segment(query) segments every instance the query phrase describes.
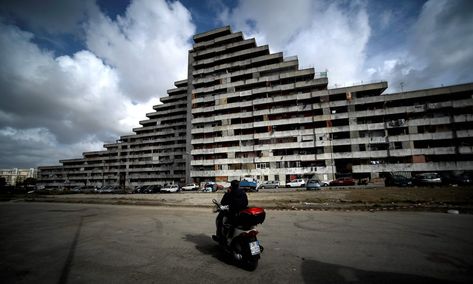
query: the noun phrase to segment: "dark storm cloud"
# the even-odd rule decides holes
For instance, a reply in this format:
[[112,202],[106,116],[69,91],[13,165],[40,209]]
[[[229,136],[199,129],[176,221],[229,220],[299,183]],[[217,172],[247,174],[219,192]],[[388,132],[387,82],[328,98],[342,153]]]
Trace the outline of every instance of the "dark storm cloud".
[[452,84],[464,83],[473,81],[473,74],[470,69],[473,64],[473,21],[473,2],[468,0],[462,1],[430,1],[425,3],[418,18],[408,30],[407,42],[402,50],[396,54],[389,54],[389,50],[382,50],[377,57],[371,64],[378,67],[371,69],[373,78],[387,80],[393,91],[399,91],[402,85],[403,90],[435,87]]
[[2,0],[0,7],[0,13],[12,23],[23,26],[27,29],[39,33],[57,34],[72,33],[79,33],[81,29],[80,25],[86,18],[86,11],[90,5],[95,2],[92,0],[84,0],[80,1],[70,0],[19,0]]
[[423,11],[414,30],[411,51],[418,59],[421,64],[425,64],[424,75],[426,80],[431,77],[432,83],[443,84],[448,84],[452,82],[464,82],[473,80],[473,75],[471,71],[471,67],[473,63],[473,28],[473,2],[466,0],[464,1],[443,1],[429,2],[424,5]]

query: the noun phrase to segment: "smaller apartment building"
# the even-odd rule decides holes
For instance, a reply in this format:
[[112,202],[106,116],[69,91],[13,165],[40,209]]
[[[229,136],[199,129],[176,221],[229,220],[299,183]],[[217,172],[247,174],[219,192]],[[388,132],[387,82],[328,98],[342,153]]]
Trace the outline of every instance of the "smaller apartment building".
[[354,88],[330,90],[330,94],[338,94],[338,100],[331,100],[335,103],[329,105],[332,121],[330,146],[335,164],[337,173],[352,173],[356,175],[376,177],[385,173],[403,173],[407,175],[423,172],[469,171],[473,170],[472,126],[473,102],[473,84],[462,85],[383,95],[372,93],[360,93]]
[[45,186],[53,188],[69,188],[77,186],[86,187],[98,187],[106,185],[111,185],[123,187],[131,187],[142,185],[173,183],[183,182],[185,178],[185,161],[187,96],[187,80],[175,82],[175,88],[168,90],[168,96],[161,98],[162,104],[153,106],[154,112],[146,114],[147,119],[139,122],[141,126],[132,130],[135,134],[123,136],[114,143],[104,144],[105,150],[84,153],[82,158],[61,160],[62,165],[56,166],[47,166],[39,167],[39,179]]
[[363,173],[372,174],[395,172],[404,172],[408,174],[423,172],[469,171],[473,170],[473,83],[439,88],[384,95],[356,95],[337,108],[336,112],[345,116],[342,120],[344,124],[333,132],[333,154],[341,171],[351,170],[354,174]]
[[15,186],[18,182],[26,180],[28,178],[36,178],[37,171],[33,168],[26,169],[12,168],[10,169],[0,169],[0,177],[5,179],[6,185],[13,186]]

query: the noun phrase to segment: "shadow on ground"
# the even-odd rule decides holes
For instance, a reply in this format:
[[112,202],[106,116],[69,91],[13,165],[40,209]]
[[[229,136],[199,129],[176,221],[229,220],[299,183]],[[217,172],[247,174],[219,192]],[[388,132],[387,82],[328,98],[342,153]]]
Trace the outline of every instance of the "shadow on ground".
[[303,260],[302,265],[302,275],[305,283],[323,283],[327,284],[350,283],[377,284],[378,283],[388,284],[393,283],[427,283],[431,284],[446,283],[459,283],[450,281],[415,275],[387,272],[367,271],[345,266],[335,265],[312,260]]
[[195,235],[191,234],[187,234],[184,238],[184,240],[188,241],[195,244],[195,248],[202,253],[208,255],[212,256],[220,261],[229,265],[233,265],[232,259],[224,252],[220,248],[216,242],[212,240],[211,236],[203,234],[199,234]]

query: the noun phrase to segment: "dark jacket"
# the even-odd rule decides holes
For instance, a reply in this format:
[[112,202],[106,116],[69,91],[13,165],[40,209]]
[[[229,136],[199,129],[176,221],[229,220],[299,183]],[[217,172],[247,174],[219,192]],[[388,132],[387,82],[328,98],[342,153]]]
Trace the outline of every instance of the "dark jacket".
[[234,215],[235,215],[240,211],[247,208],[248,204],[248,200],[247,197],[246,192],[239,187],[239,182],[237,181],[232,181],[230,190],[226,192],[222,198],[221,203],[223,205],[229,205],[229,214]]

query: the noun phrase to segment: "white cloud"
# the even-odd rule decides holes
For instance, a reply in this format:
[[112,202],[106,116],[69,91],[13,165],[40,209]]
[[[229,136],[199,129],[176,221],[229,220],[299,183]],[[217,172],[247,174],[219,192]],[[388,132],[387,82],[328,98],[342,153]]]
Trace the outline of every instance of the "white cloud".
[[[0,121],[0,126],[8,126],[20,129],[24,128],[47,127],[61,143],[69,143],[79,140],[86,132],[96,133],[102,138],[114,133],[124,132],[115,122],[124,115],[126,98],[119,89],[116,72],[93,54],[88,51],[82,51],[70,56],[53,57],[52,53],[41,51],[36,45],[31,42],[31,34],[23,32],[12,26],[0,25],[0,46],[2,51],[0,57],[3,63],[0,67],[0,85],[3,91],[3,98],[0,109],[4,117],[14,118]],[[104,112],[109,107],[111,111]]]
[[132,128],[139,127],[139,121],[146,120],[146,113],[150,113],[154,111],[152,106],[162,104],[157,97],[155,98],[151,98],[148,102],[144,103],[136,104],[129,102],[125,105],[127,116],[125,116],[119,120],[119,123],[123,129],[127,129],[131,132]]
[[[471,14],[473,10],[473,2],[466,0],[451,1],[443,0],[426,2],[417,17],[417,11],[396,10],[391,9],[396,6],[390,5],[384,10],[374,10],[371,23],[368,13],[370,2],[364,1],[310,1],[306,0],[284,1],[252,1],[242,0],[237,3],[236,7],[223,9],[220,15],[221,23],[231,24],[234,30],[242,30],[247,36],[256,37],[258,44],[269,44],[272,51],[284,51],[285,55],[298,55],[301,68],[312,66],[319,72],[328,69],[329,83],[330,87],[370,81],[387,80],[390,87],[389,91],[399,91],[401,83],[408,89],[414,89],[473,81],[471,66],[473,62],[473,18]],[[390,46],[376,42],[370,42],[372,30],[378,33],[377,41],[388,37],[403,40],[399,43],[392,39]],[[407,32],[406,42],[395,32]],[[408,7],[413,7],[407,3],[400,3]],[[376,22],[379,26],[370,26]],[[408,23],[413,26],[404,27]]]
[[86,42],[89,49],[115,68],[120,79],[120,86],[127,95],[137,101],[146,102],[151,98],[165,96],[166,90],[172,87],[173,81],[187,78],[187,52],[191,47],[190,40],[195,31],[195,27],[191,22],[191,16],[188,10],[178,2],[140,0],[132,2],[123,17],[118,17],[115,22],[101,13],[91,20],[87,26],[87,38]]
[[166,96],[166,90],[173,87],[173,82],[185,78],[187,70],[187,52],[190,47],[189,40],[194,31],[189,12],[178,2],[169,3],[164,1],[136,1],[131,4],[123,17],[119,17],[114,21],[106,17],[94,5],[88,8],[89,16],[85,33],[89,50],[82,50],[72,55],[56,56],[51,52],[39,48],[33,40],[36,35],[0,21],[0,87],[2,94],[0,105],[0,117],[1,167],[33,167],[52,163],[57,164],[59,159],[81,157],[84,151],[101,150],[104,143],[114,142],[120,135],[132,133],[132,128],[139,126],[138,121],[146,119],[146,113],[153,112],[152,106],[159,103],[159,97]]
[[23,141],[35,143],[39,143],[46,144],[52,146],[54,145],[53,140],[55,140],[54,136],[50,133],[48,129],[44,128],[20,129],[22,130],[15,129],[10,127],[6,127],[0,130],[0,136],[7,137],[14,141],[20,142]]
[[3,63],[0,67],[0,86],[2,90],[2,100],[0,104],[0,132],[2,167],[35,167],[45,162],[57,164],[59,159],[76,156],[81,157],[82,152],[91,150],[91,146],[96,146],[95,150],[100,150],[104,141],[115,141],[120,133],[124,133],[123,125],[116,123],[126,114],[127,104],[131,104],[130,100],[124,96],[118,87],[117,75],[113,69],[103,64],[101,60],[88,51],[82,51],[71,56],[53,57],[52,53],[42,51],[31,42],[32,35],[12,26],[0,24],[0,58]]
[[329,70],[330,85],[351,83],[357,81],[363,80],[363,68],[365,57],[365,50],[370,34],[370,28],[365,5],[359,1],[352,1],[348,3],[336,2],[300,0],[302,1],[277,1],[241,1],[237,7],[232,10],[224,10],[220,16],[221,21],[230,22],[235,29],[242,30],[249,36],[255,36],[259,44],[268,43],[272,51],[277,50],[283,50],[286,56],[296,54],[299,58],[299,64],[303,67],[314,66],[317,72]]
[[285,46],[294,35],[311,23],[311,13],[313,1],[309,0],[291,1],[280,0],[266,1],[255,1],[243,0],[238,3],[239,5],[232,10],[224,9],[220,15],[220,20],[224,23],[230,23],[234,29],[241,30],[249,37],[256,37],[258,44],[269,44],[271,49],[280,50]]
[[348,84],[363,80],[363,76],[362,72],[365,59],[365,50],[370,34],[370,30],[367,13],[363,6],[354,5],[345,10],[336,4],[330,4],[326,10],[322,11],[316,10],[310,27],[296,35],[286,48],[292,54],[298,54],[302,65],[307,64],[315,66],[316,70],[321,71],[328,69],[329,81],[332,86],[336,84],[340,85]]

